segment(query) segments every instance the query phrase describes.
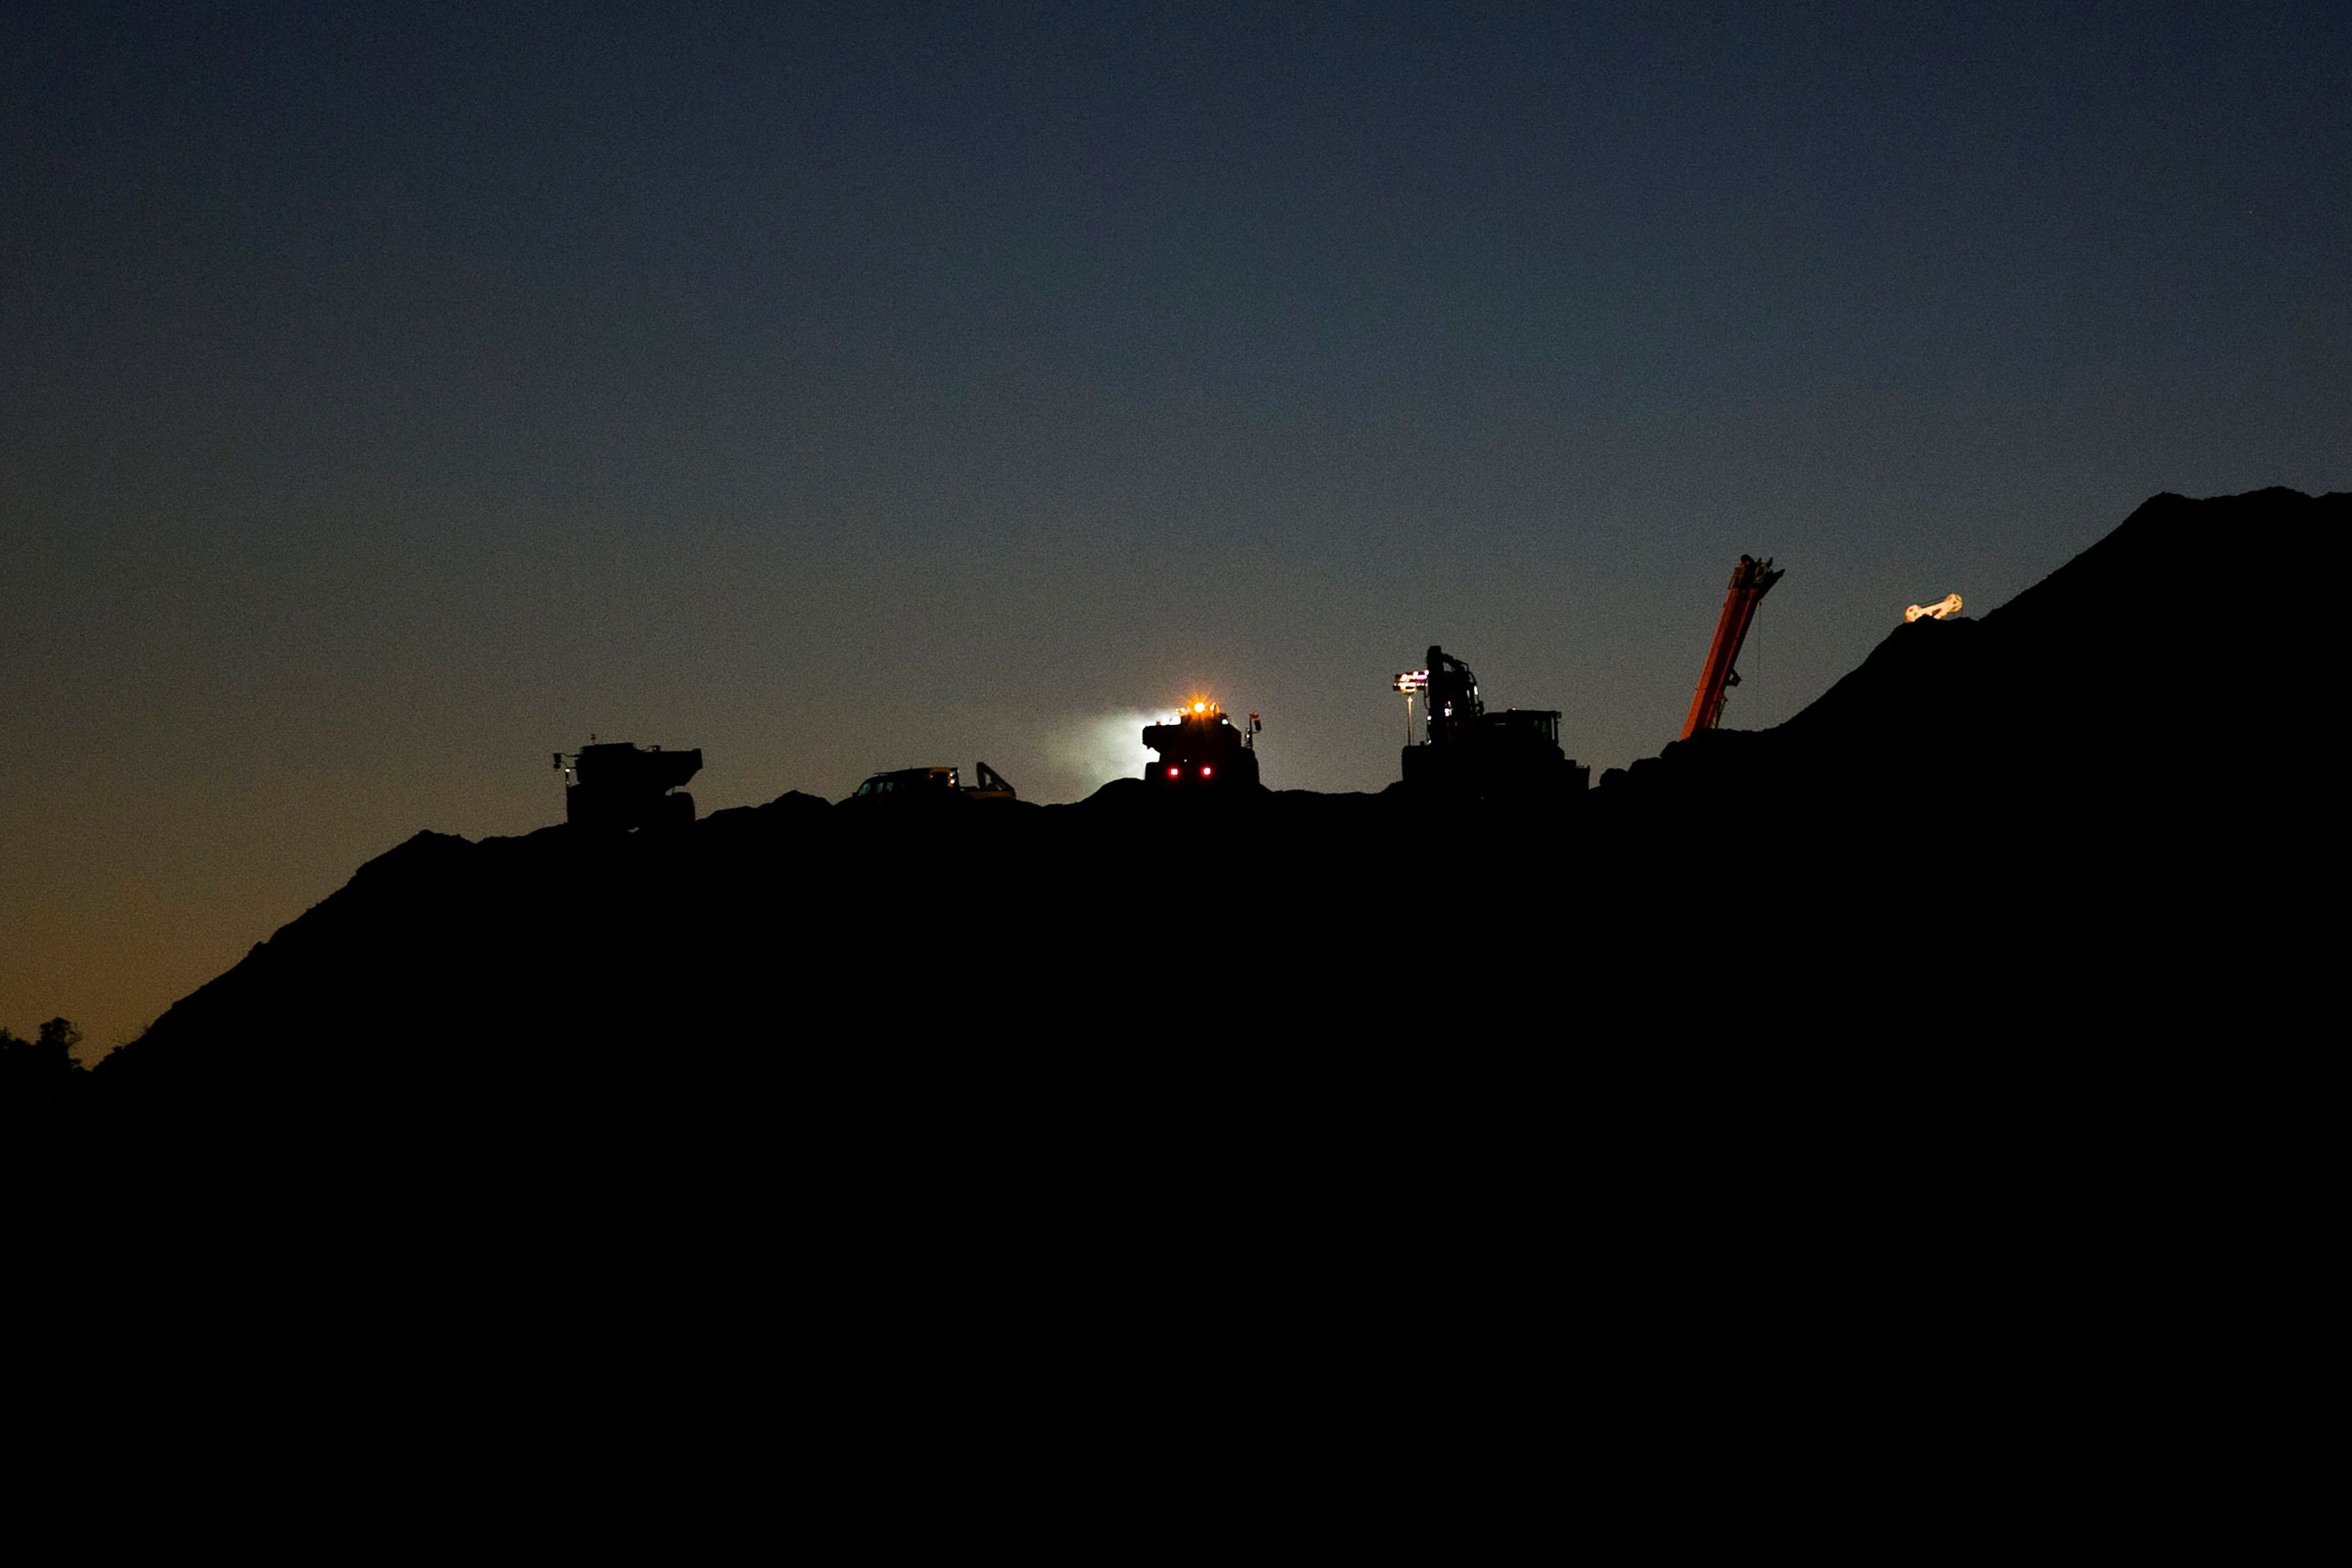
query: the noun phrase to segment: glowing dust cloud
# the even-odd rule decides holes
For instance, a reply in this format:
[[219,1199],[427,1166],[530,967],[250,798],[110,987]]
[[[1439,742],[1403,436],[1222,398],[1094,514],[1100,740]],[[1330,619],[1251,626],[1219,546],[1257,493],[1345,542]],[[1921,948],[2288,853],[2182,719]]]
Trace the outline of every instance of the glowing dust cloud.
[[1079,797],[1090,795],[1113,779],[1142,777],[1143,771],[1153,760],[1153,753],[1141,743],[1143,727],[1167,721],[1168,710],[1126,711],[1090,717],[1073,718],[1059,728],[1053,743],[1053,759],[1061,774],[1076,784]]

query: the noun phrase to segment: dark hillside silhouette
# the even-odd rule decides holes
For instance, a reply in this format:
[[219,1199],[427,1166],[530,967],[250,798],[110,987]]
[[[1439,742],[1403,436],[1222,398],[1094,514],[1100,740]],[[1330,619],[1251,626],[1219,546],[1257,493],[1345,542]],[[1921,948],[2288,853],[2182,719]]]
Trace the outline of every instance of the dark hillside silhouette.
[[89,1075],[74,1054],[83,1037],[69,1021],[58,1016],[40,1026],[34,1039],[26,1040],[0,1026],[0,1113],[63,1102],[83,1091]]
[[593,836],[561,826],[483,843],[419,833],[174,1008],[90,1075],[97,1101],[125,1128],[225,1154],[299,1142],[322,1163],[399,1191],[551,1191],[550,1184],[695,1180],[706,1204],[791,1180],[832,1195],[929,1190],[947,1202],[961,1171],[1072,1183],[1109,1165],[1229,1189],[1275,1166],[1320,1169],[1404,1156],[1518,1194],[1558,1181],[1571,1156],[1655,1194],[1697,1179],[1692,1159],[1770,1158],[1787,1177],[1820,1137],[1870,1141],[1898,1165],[1993,1117],[2019,1150],[2139,1094],[2116,1076],[2166,1030],[2221,1027],[2244,952],[2242,799],[2203,778],[2245,717],[2206,694],[2252,691],[2274,674],[2276,583],[2215,558],[2320,559],[2347,501],[2275,491],[2204,502],[2161,496],[2048,580],[1983,618],[1898,626],[1857,670],[1776,731],[1705,732],[1606,782],[1576,812],[1256,789],[1195,795],[1125,781],[1066,807],[961,797],[844,807],[796,794],[667,833]]
[[1790,828],[1822,829],[1840,856],[1905,850],[1930,857],[1944,844],[1990,853],[2014,872],[2027,849],[2122,853],[2152,841],[2194,854],[2229,844],[2254,826],[2236,819],[2234,801],[2285,784],[2266,763],[2273,748],[2295,745],[2289,699],[2316,647],[2315,619],[2296,605],[2298,566],[2324,560],[2347,513],[2347,498],[2275,489],[2204,501],[2159,495],[2097,544],[1989,616],[1898,625],[1864,663],[1790,721],[1769,731],[1702,735],[1603,780],[1600,814],[1633,825],[1698,806],[1727,790]]

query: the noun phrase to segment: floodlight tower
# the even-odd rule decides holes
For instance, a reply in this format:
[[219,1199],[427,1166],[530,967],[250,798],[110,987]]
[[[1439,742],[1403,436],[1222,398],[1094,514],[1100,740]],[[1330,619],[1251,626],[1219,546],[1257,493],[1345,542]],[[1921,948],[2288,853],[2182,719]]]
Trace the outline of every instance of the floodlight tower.
[[1394,677],[1392,689],[1404,696],[1406,714],[1405,744],[1409,746],[1415,742],[1412,730],[1415,698],[1427,688],[1430,672],[1425,668],[1417,671],[1401,672]]

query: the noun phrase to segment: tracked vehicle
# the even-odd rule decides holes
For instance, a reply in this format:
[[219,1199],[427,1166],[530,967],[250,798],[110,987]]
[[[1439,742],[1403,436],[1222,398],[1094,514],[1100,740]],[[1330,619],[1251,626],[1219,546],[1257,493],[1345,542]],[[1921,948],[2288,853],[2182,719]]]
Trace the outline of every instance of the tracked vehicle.
[[593,735],[590,743],[573,754],[554,753],[554,767],[566,774],[566,821],[575,828],[610,832],[672,830],[692,826],[696,805],[690,794],[670,793],[691,779],[702,768],[701,750],[665,751],[657,746],[644,750],[630,742],[595,743]]
[[1432,646],[1425,669],[1398,674],[1393,689],[1426,702],[1426,738],[1416,744],[1409,736],[1401,754],[1404,784],[1417,794],[1481,799],[1516,799],[1580,795],[1590,784],[1590,768],[1567,757],[1559,741],[1559,710],[1510,708],[1491,711],[1485,708],[1474,673],[1465,662]]

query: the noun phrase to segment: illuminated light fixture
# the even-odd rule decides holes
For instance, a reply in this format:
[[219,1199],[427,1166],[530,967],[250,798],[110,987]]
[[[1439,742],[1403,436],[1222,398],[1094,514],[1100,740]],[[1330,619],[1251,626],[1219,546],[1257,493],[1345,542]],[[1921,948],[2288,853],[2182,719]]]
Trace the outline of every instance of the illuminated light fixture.
[[1170,778],[1173,779],[1181,776],[1181,769],[1171,765],[1167,771]]
[[1197,701],[1193,704],[1193,710],[1195,714],[1204,713],[1206,710],[1206,702]]
[[1213,775],[1213,770],[1211,766],[1203,765],[1201,770],[1201,774],[1204,779]]

